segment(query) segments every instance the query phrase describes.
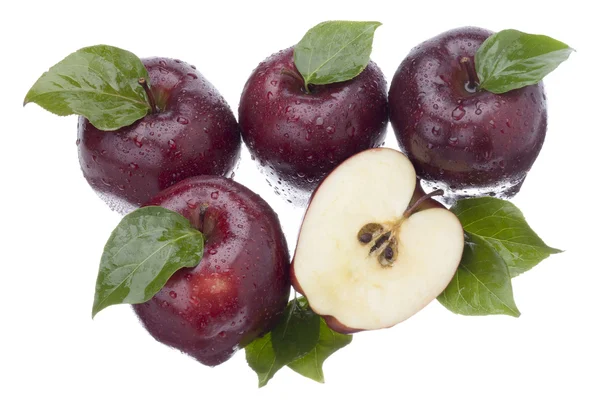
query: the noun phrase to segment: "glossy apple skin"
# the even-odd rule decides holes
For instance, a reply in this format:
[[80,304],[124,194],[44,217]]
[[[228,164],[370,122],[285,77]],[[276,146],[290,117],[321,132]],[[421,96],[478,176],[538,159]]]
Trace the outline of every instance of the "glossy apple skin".
[[92,187],[115,208],[126,212],[145,203],[160,191],[188,177],[204,174],[217,175],[229,175],[239,159],[241,138],[238,125],[230,108],[218,92],[193,66],[181,61],[165,58],[151,58],[142,60],[149,73],[151,87],[157,102],[163,111],[156,114],[149,114],[131,125],[112,132],[106,132],[96,129],[87,119],[80,117],[78,131],[78,147],[80,164],[85,178]]
[[478,28],[461,28],[446,32],[423,43],[412,50],[396,71],[390,86],[389,98],[391,123],[400,147],[413,163],[419,177],[457,197],[467,195],[496,194],[509,197],[517,193],[527,173],[538,156],[545,138],[547,123],[546,98],[541,83],[498,95],[485,91],[470,93],[464,88],[469,78],[459,62],[462,57],[469,57],[474,64],[474,56],[481,44],[492,32]]
[[239,118],[243,139],[275,190],[290,201],[307,200],[310,194],[324,177],[345,159],[363,150],[381,146],[385,136],[388,114],[385,77],[375,63],[370,62],[362,73],[350,81],[320,86],[311,86],[309,95],[304,90],[304,84],[301,78],[281,73],[286,70],[298,74],[293,61],[293,48],[288,48],[267,58],[253,72],[246,83],[242,93],[239,108]]
[[[329,327],[331,329],[339,333],[346,334],[351,334],[360,332],[364,330],[350,327],[342,323],[332,315],[321,315],[321,316]],[[419,205],[412,213],[415,213],[432,208],[446,208],[441,203],[432,198],[428,198]],[[421,183],[417,178],[417,182],[414,193],[409,203],[408,207],[412,206],[415,202],[426,194],[421,185]],[[291,273],[290,271],[292,285],[297,292],[304,295],[302,288],[297,279],[294,272],[294,260],[292,260],[291,267]],[[318,190],[318,186],[311,197],[311,201]],[[381,327],[381,329],[390,328],[391,326],[386,327]],[[310,305],[310,300],[308,297],[307,300]]]
[[288,248],[276,214],[262,198],[240,184],[223,177],[200,176],[184,180],[158,194],[147,204],[161,206],[180,213],[205,234],[205,246],[204,255],[199,265],[193,268],[184,268],[175,273],[155,296],[147,302],[133,306],[143,325],[156,340],[190,355],[205,365],[214,366],[226,361],[239,349],[271,329],[280,317],[288,301],[290,289]]

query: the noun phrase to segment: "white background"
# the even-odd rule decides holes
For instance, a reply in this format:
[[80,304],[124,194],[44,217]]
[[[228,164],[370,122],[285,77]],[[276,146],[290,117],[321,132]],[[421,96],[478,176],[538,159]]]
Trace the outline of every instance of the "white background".
[[[11,1],[3,4],[0,19],[1,186],[0,337],[0,399],[207,399],[239,397],[245,399],[397,398],[402,399],[600,399],[600,341],[598,288],[600,283],[598,196],[598,149],[600,145],[598,115],[598,34],[591,29],[597,22],[589,2],[508,1],[346,1],[204,2],[54,1],[39,2]],[[320,385],[284,369],[264,388],[259,390],[254,372],[247,367],[243,351],[214,370],[158,343],[145,332],[128,306],[114,306],[99,314],[93,322],[90,316],[97,268],[104,243],[120,218],[95,195],[81,175],[76,152],[76,117],[57,117],[32,104],[22,109],[24,95],[40,74],[71,52],[85,46],[103,43],[128,49],[141,57],[168,56],[194,63],[236,110],[242,88],[252,69],[268,55],[296,43],[311,26],[328,19],[377,20],[384,24],[376,32],[372,56],[389,80],[410,49],[422,41],[451,28],[475,24],[495,31],[507,28],[551,35],[578,50],[545,81],[549,104],[549,126],[545,146],[515,201],[539,235],[550,245],[566,250],[513,281],[515,298],[523,316],[467,317],[454,315],[435,302],[409,320],[391,329],[357,334],[352,344],[330,358],[325,365],[326,384]],[[260,194],[277,210],[292,248],[302,214],[273,194],[246,154],[235,178]],[[396,146],[390,126],[386,146]]]

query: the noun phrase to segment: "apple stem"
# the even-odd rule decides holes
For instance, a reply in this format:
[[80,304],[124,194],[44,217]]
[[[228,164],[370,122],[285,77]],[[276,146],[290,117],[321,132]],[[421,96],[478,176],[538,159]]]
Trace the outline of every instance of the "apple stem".
[[156,103],[154,96],[145,78],[144,79],[143,77],[138,79],[138,83],[142,86],[147,96],[148,100],[148,102],[152,111],[152,113],[156,114],[160,111],[157,106]]
[[299,73],[294,70],[290,69],[284,67],[284,68],[281,69],[281,74],[289,76],[302,83],[304,87],[304,91],[308,94],[310,94],[310,88],[309,90],[308,84],[305,83],[304,79]]
[[466,90],[471,93],[476,93],[478,85],[477,82],[477,74],[473,63],[469,57],[461,57],[460,63],[463,68],[466,72],[469,80],[465,86]]
[[425,195],[420,198],[411,206],[403,213],[403,217],[406,218],[410,217],[413,213],[423,202],[435,196],[441,196],[445,193],[442,189],[438,189]]

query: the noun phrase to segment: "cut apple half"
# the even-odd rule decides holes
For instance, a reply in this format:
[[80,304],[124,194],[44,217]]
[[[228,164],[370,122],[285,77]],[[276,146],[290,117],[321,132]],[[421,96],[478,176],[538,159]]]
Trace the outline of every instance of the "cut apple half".
[[332,329],[346,333],[390,327],[412,316],[439,295],[450,282],[460,262],[464,244],[463,229],[457,217],[439,203],[430,198],[438,192],[425,195],[418,184],[415,169],[405,155],[393,149],[381,148],[363,151],[343,162],[317,188],[308,207],[300,232],[292,268],[294,288],[306,296],[313,311],[323,316]]

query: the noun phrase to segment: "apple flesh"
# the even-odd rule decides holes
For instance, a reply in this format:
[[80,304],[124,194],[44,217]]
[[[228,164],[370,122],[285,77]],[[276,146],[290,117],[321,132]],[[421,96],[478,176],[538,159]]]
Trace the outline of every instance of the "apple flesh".
[[124,213],[145,203],[160,191],[188,177],[205,174],[210,175],[230,175],[239,159],[241,139],[238,125],[230,108],[214,87],[192,66],[178,60],[163,58],[151,58],[142,60],[149,74],[151,90],[160,109],[158,113],[151,113],[129,126],[110,132],[98,130],[85,117],[79,117],[78,140],[79,159],[84,176],[90,185],[114,208]]
[[493,32],[477,28],[461,28],[446,32],[423,43],[412,50],[396,71],[390,86],[389,98],[390,108],[390,119],[401,150],[408,155],[420,177],[432,186],[443,188],[449,197],[458,197],[487,194],[509,197],[517,193],[540,151],[545,138],[547,123],[546,98],[541,83],[501,94],[496,94],[483,90],[470,90],[467,69],[461,60],[466,57],[473,67],[476,50]]
[[338,332],[349,333],[390,327],[410,317],[438,296],[450,282],[460,262],[464,243],[463,229],[456,216],[437,202],[424,195],[418,186],[415,171],[408,158],[396,150],[381,148],[364,151],[348,159],[335,169],[316,190],[308,207],[300,232],[292,267],[292,283],[297,290],[305,295],[312,309],[323,317],[330,327]]
[[222,177],[201,176],[184,180],[158,194],[147,204],[161,206],[181,214],[205,235],[204,256],[197,267],[178,270],[150,301],[132,306],[143,325],[156,340],[190,355],[205,365],[215,366],[229,359],[235,351],[271,329],[278,320],[287,304],[290,288],[288,248],[276,214],[264,200],[241,184]]
[[305,202],[309,195],[323,178],[345,159],[363,150],[380,146],[384,140],[388,116],[385,79],[380,69],[372,62],[355,78],[345,82],[310,86],[310,93],[306,93],[303,80],[295,67],[292,47],[270,56],[254,70],[246,83],[242,93],[239,108],[239,119],[243,138],[253,156],[258,162],[262,171],[278,194],[293,202]]

